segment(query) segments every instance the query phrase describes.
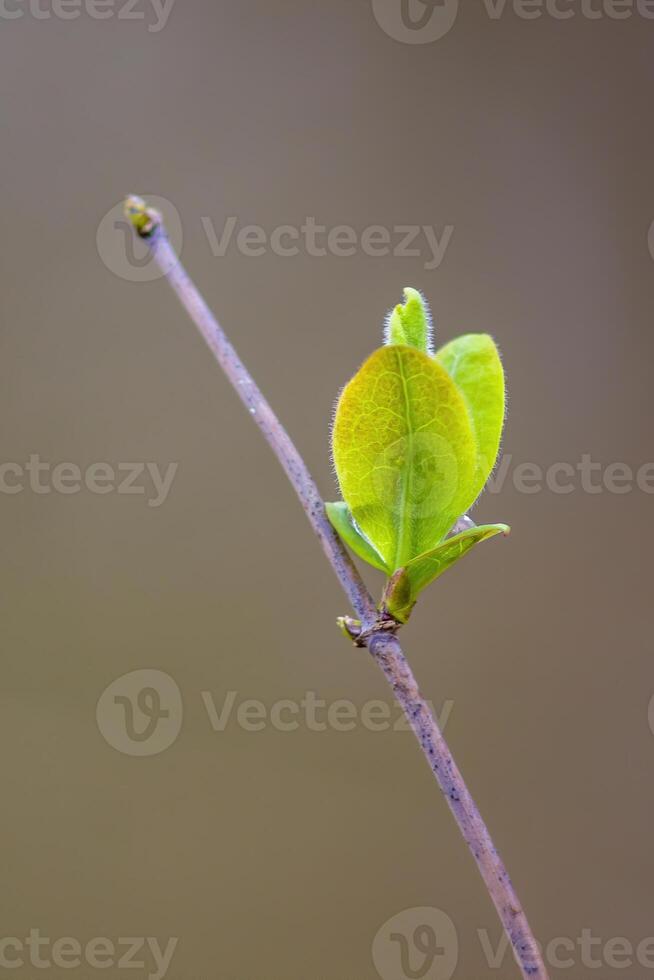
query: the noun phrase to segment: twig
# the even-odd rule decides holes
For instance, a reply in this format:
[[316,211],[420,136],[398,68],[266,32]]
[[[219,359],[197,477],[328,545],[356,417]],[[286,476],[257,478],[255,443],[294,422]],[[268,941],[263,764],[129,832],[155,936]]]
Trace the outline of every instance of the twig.
[[427,761],[471,851],[512,946],[523,977],[547,980],[547,973],[541,955],[507,872],[433,716],[421,693],[395,633],[396,626],[380,615],[352,560],[326,517],[324,502],[302,458],[179,260],[166,235],[161,216],[138,198],[129,198],[126,205],[127,214],[139,235],[148,243],[154,258],[283,467],[299,499],[331,565],[361,623],[358,632],[347,617],[344,624],[356,642],[366,647],[380,667],[420,744]]

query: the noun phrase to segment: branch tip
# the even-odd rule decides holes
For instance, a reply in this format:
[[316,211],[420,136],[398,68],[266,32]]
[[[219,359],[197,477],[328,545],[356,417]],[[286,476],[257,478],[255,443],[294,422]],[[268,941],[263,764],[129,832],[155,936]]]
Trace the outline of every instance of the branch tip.
[[135,195],[129,195],[125,201],[124,208],[125,216],[140,237],[147,239],[151,237],[154,233],[162,224],[162,217],[159,211],[149,206],[143,198]]

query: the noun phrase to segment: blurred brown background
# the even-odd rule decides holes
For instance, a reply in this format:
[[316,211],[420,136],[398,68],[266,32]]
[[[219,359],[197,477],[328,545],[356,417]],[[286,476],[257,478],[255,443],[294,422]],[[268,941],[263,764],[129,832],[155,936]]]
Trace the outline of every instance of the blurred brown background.
[[[337,496],[328,453],[329,418],[337,391],[379,341],[383,316],[408,283],[424,290],[432,305],[440,342],[462,331],[491,330],[503,349],[511,394],[504,448],[512,463],[499,493],[485,494],[474,517],[512,523],[512,538],[487,544],[431,589],[403,636],[425,694],[450,712],[445,733],[513,876],[539,940],[565,939],[549,956],[553,976],[643,978],[654,970],[652,915],[654,772],[651,563],[653,497],[635,484],[610,493],[601,482],[612,462],[637,468],[653,459],[651,382],[654,261],[647,244],[654,211],[652,109],[654,22],[637,9],[620,21],[594,0],[595,20],[575,2],[571,19],[520,17],[510,5],[494,20],[482,3],[462,3],[452,30],[430,43],[403,43],[396,4],[346,2],[176,0],[164,25],[151,3],[79,9],[7,0],[0,22],[3,133],[2,340],[0,407],[4,421],[1,572],[2,937],[21,940],[40,929],[47,968],[32,964],[26,946],[2,945],[4,972],[17,978],[156,976],[151,955],[130,972],[107,953],[103,970],[88,961],[68,970],[58,939],[178,937],[169,980],[404,980],[387,949],[373,964],[373,938],[388,919],[407,909],[432,906],[449,916],[458,935],[457,980],[517,976],[509,954],[494,968],[484,948],[499,944],[500,929],[474,865],[410,734],[366,727],[316,731],[302,708],[296,731],[239,724],[235,709],[250,698],[271,709],[280,699],[392,703],[384,681],[365,654],[348,646],[333,625],[347,605],[280,470],[163,281],[149,282],[138,255],[126,258],[124,232],[111,209],[130,191],[164,196],[181,216],[184,260],[295,439],[328,498]],[[206,228],[220,236],[230,215],[242,226],[348,225],[357,230],[413,225],[454,229],[438,268],[422,235],[416,255],[313,255],[247,254],[232,240],[223,257],[213,254]],[[64,461],[86,473],[92,463],[179,465],[161,506],[146,472],[136,483],[145,493],[107,492],[58,493],[51,468]],[[576,474],[570,493],[522,492],[514,471],[521,463],[578,465],[585,454],[600,465],[591,494]],[[114,680],[140,669],[165,672],[179,689],[184,712],[159,689],[164,727],[131,748],[124,736],[131,704],[137,732],[157,725],[157,673],[124,680],[114,715],[97,701]],[[412,961],[419,977],[449,980],[452,948],[432,964]],[[31,454],[50,467],[37,493],[23,470]],[[213,729],[207,703],[220,713],[230,691],[236,705],[222,732]]]

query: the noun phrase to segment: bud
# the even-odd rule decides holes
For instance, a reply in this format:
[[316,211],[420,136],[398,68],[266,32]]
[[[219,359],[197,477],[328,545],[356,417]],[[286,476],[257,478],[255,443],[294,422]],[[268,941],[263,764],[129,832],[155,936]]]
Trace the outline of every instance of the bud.
[[161,215],[156,209],[149,207],[143,199],[135,195],[131,195],[126,199],[124,207],[125,215],[141,238],[149,238],[156,230],[160,226],[161,220]]
[[385,344],[392,344],[410,346],[426,354],[433,354],[432,341],[432,323],[431,314],[426,300],[418,290],[406,286],[403,291],[405,299],[404,304],[398,304],[390,313],[387,318],[385,334]]

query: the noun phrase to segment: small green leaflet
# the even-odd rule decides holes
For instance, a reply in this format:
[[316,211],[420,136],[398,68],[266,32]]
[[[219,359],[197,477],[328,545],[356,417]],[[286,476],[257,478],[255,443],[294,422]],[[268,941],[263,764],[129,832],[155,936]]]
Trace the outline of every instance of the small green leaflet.
[[504,373],[497,348],[492,338],[486,334],[467,334],[455,339],[444,346],[437,352],[436,357],[461,391],[468,409],[477,445],[477,466],[474,484],[474,500],[482,490],[495,464],[499,449],[505,413],[505,394]]
[[448,539],[431,551],[417,557],[390,579],[384,594],[383,603],[386,610],[400,622],[406,622],[421,591],[479,543],[500,533],[507,535],[510,530],[508,526],[503,524],[476,526]]
[[338,401],[332,433],[332,452],[343,500],[327,506],[328,518],[347,545],[361,558],[390,576],[385,595],[386,609],[401,622],[406,620],[420,591],[479,542],[506,529],[504,524],[469,529],[445,541],[445,536],[474,503],[492,471],[499,449],[505,410],[504,373],[496,346],[489,334],[467,334],[448,343],[434,355],[431,346],[431,320],[426,301],[416,289],[404,289],[405,302],[395,307],[386,321],[386,345],[372,354],[344,389]]
[[348,504],[354,521],[388,566],[393,571],[439,543],[458,518],[474,501],[472,490],[477,463],[477,448],[464,399],[445,369],[437,361],[412,347],[391,345],[375,351],[343,391],[338,403],[332,437],[333,457],[344,501]]
[[406,303],[397,305],[389,315],[388,320],[386,334],[387,343],[410,346],[426,354],[432,353],[431,343],[432,339],[431,318],[426,301],[418,291],[410,287],[406,287],[403,291]]
[[387,573],[389,570],[380,556],[355,525],[347,505],[343,502],[325,504],[328,517],[332,525],[346,544],[361,558],[376,568]]

